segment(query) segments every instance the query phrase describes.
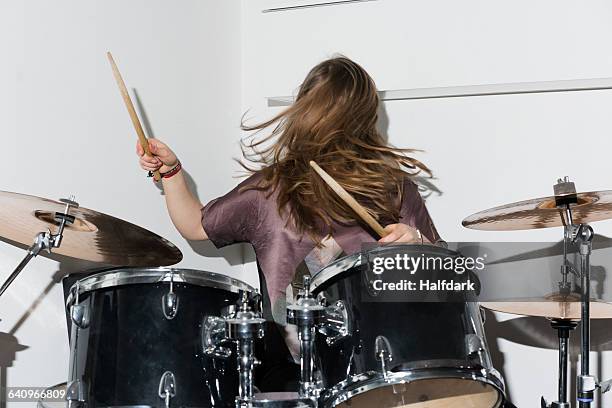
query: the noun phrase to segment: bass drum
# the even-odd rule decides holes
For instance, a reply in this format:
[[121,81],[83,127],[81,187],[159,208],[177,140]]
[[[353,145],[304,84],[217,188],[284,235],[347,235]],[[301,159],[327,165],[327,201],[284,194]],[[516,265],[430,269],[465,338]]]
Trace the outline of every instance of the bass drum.
[[256,290],[244,282],[214,273],[195,270],[160,268],[124,268],[104,271],[79,280],[71,287],[67,302],[70,308],[71,328],[71,342],[70,369],[66,398],[75,406],[91,408],[108,407],[233,407],[238,388],[237,363],[235,353],[231,347],[223,348],[227,354],[205,352],[208,346],[208,329],[221,318],[229,317],[235,310],[235,305],[242,295],[256,298]]
[[[378,257],[394,257],[398,254],[414,257],[457,257],[458,253],[442,248],[426,245],[397,245],[389,247],[378,248],[343,258],[329,265],[313,276],[311,285],[313,293],[330,305],[338,319],[343,321],[341,328],[336,327],[334,336],[324,327],[317,332],[316,348],[317,362],[325,389],[322,396],[323,406],[360,408],[381,407],[433,408],[446,407],[493,408],[502,406],[505,400],[503,379],[492,366],[484,334],[483,323],[478,304],[473,302],[382,302],[362,286],[371,280],[371,259]],[[437,271],[424,271],[433,274]]]

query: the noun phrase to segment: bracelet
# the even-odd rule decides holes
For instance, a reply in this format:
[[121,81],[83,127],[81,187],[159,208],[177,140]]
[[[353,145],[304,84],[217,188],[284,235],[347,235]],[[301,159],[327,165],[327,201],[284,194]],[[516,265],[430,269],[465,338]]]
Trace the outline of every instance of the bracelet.
[[[182,168],[181,162],[179,160],[176,165],[172,169],[167,172],[163,173],[160,173],[162,179],[163,178],[169,178],[177,174]],[[148,176],[151,177],[153,176],[152,172],[149,172]]]
[[172,169],[167,172],[163,173],[161,173],[162,178],[169,178],[173,176],[179,172],[182,168],[181,162],[177,160],[177,164]]

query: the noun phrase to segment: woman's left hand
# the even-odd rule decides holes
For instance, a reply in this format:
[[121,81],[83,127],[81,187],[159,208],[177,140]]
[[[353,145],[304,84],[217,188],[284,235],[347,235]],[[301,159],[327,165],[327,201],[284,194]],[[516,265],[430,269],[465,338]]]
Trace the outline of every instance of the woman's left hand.
[[381,243],[430,243],[430,241],[415,228],[404,224],[399,223],[397,224],[393,224],[387,225],[384,229],[388,234],[377,242]]

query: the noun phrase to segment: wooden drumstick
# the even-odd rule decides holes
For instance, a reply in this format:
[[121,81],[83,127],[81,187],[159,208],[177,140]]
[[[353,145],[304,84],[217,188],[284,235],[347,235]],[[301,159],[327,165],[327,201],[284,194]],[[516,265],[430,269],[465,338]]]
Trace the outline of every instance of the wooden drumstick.
[[382,238],[388,234],[377,220],[369,214],[365,208],[357,202],[353,196],[352,196],[325,171],[314,161],[310,161],[309,164],[337,195],[368,225]]
[[[107,56],[111,66],[113,73],[115,79],[124,102],[129,114],[134,127],[138,136],[141,145],[146,155],[151,155],[149,144],[137,114],[125,84],[116,64],[111,53],[107,51]],[[161,178],[161,175],[159,171],[154,171],[154,180],[158,182]]]

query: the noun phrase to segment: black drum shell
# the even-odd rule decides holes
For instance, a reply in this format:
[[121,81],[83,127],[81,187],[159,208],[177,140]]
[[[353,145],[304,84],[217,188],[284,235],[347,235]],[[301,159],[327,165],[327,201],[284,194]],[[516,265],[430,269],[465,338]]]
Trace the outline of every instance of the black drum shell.
[[[370,273],[367,262],[348,262],[347,258],[336,261],[342,266],[334,273],[327,273],[326,279],[317,281],[317,277],[325,268],[313,277],[314,294],[325,299],[326,303],[332,305],[339,301],[343,302],[348,316],[349,335],[330,345],[326,336],[318,332],[315,343],[317,364],[324,387],[338,389],[360,375],[381,372],[381,362],[375,356],[375,344],[377,336],[384,336],[391,346],[392,361],[388,362],[388,370],[394,372],[421,371],[433,369],[440,375],[440,369],[452,371],[478,372],[482,369],[494,371],[490,364],[490,359],[483,334],[481,317],[476,304],[462,301],[446,302],[384,302],[371,298],[367,290],[363,290],[364,274]],[[470,334],[479,334],[484,344],[486,358],[476,363],[468,351],[466,336]],[[433,254],[456,256],[454,252],[439,248],[433,248]],[[492,375],[490,381],[503,393],[503,381]],[[380,253],[394,249],[375,249]],[[418,251],[428,250],[419,246]],[[362,259],[367,259],[367,252]]]
[[173,282],[173,290],[179,298],[177,315],[171,319],[166,318],[162,306],[162,299],[169,291],[169,282],[130,284],[106,287],[81,294],[77,304],[87,307],[90,313],[87,328],[81,328],[72,323],[71,366],[70,380],[83,380],[86,407],[137,406],[165,407],[164,401],[158,394],[161,376],[167,371],[174,373],[177,393],[171,400],[174,407],[233,407],[238,387],[237,365],[234,354],[227,359],[209,357],[203,353],[202,336],[202,323],[206,316],[222,316],[238,299],[238,294],[222,289],[179,282]]

